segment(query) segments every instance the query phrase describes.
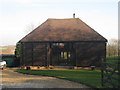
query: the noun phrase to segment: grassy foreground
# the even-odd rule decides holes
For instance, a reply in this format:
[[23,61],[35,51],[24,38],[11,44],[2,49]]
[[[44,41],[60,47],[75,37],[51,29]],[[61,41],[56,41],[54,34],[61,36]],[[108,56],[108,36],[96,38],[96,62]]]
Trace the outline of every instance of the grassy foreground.
[[102,88],[101,83],[101,74],[100,70],[93,70],[95,71],[89,70],[18,70],[16,71],[22,73],[27,74],[38,75],[47,76],[51,76],[55,77],[69,80],[85,84],[89,86],[95,87],[98,88]]
[[109,63],[116,63],[120,62],[120,56],[109,56],[111,57],[106,57],[106,61]]

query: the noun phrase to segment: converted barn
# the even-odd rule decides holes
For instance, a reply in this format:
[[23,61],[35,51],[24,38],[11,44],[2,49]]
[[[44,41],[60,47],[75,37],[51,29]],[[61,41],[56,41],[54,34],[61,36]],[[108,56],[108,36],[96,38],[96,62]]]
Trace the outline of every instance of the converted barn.
[[69,19],[48,19],[42,24],[35,29],[34,30],[19,41],[21,45],[21,49],[20,62],[21,66],[51,66],[49,65],[56,66],[94,66],[92,65],[99,67],[101,64],[101,62],[105,61],[106,53],[106,44],[107,40],[93,29],[81,20],[78,18],[71,18]]

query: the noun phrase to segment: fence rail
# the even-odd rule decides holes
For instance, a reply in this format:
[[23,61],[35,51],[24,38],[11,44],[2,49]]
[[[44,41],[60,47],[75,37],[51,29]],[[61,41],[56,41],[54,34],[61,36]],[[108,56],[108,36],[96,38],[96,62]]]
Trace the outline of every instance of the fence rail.
[[120,77],[119,79],[120,75],[120,64],[114,63],[108,63],[104,62],[103,64],[102,62],[101,72],[102,86],[106,88],[120,88],[120,83],[119,85],[120,81]]

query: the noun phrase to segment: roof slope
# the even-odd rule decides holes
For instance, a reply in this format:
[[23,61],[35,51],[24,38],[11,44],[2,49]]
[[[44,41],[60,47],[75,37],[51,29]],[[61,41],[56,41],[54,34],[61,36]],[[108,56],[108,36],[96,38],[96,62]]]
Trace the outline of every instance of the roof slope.
[[78,18],[73,18],[69,19],[47,19],[44,23],[37,27],[37,28],[27,35],[22,39],[19,41],[24,42],[41,41],[39,42],[46,41],[56,41],[54,42],[59,41],[107,41],[104,37],[99,34],[94,30],[86,24],[81,20]]

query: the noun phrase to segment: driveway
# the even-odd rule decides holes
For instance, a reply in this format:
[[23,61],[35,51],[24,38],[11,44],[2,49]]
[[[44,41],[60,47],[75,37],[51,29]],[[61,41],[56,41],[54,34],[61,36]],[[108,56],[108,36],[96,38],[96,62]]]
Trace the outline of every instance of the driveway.
[[89,87],[79,83],[74,82],[67,80],[60,79],[53,77],[42,76],[32,75],[23,74],[15,72],[13,71],[15,70],[11,69],[7,68],[7,69],[2,71],[2,74],[0,74],[0,78],[2,75],[2,85],[1,83],[2,88],[89,88]]

